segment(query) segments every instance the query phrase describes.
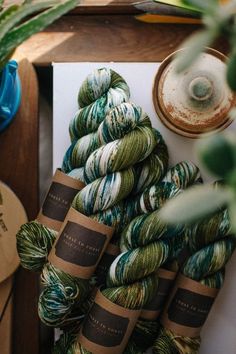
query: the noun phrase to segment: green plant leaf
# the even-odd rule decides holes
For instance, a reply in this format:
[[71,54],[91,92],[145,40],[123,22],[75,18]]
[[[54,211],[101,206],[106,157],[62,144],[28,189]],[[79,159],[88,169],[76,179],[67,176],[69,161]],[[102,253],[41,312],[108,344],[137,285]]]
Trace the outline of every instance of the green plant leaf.
[[215,30],[202,30],[190,36],[187,40],[183,42],[181,46],[184,50],[179,51],[176,56],[176,71],[179,73],[189,68],[196,60],[200,54],[204,51],[205,47],[209,46],[214,40],[217,36],[217,34]]
[[177,196],[166,202],[164,206],[160,211],[160,216],[164,222],[172,224],[190,224],[200,220],[206,217],[219,210],[230,202],[232,198],[232,194],[231,190],[221,187],[214,188],[214,186],[205,185],[201,186],[195,186],[186,190],[181,194]]
[[232,171],[236,168],[236,144],[234,136],[229,133],[227,134],[215,134],[206,138],[199,140],[196,146],[199,157],[209,172],[218,177],[223,178],[227,178]]
[[5,34],[9,32],[15,25],[19,23],[28,16],[32,14],[42,10],[48,8],[52,5],[52,1],[45,1],[43,2],[38,2],[35,4],[28,4],[19,6],[15,5],[14,5],[8,8],[2,12],[2,16],[0,18],[0,41],[5,35]]
[[157,0],[153,0],[158,3],[160,2],[168,5],[169,5],[185,9],[189,10],[194,11],[200,12],[200,10],[198,6],[197,7],[189,5],[185,3],[181,0],[163,0],[161,1]]
[[218,6],[218,1],[216,0],[182,0],[183,2],[184,3],[191,6],[199,8],[204,11],[207,10],[211,9]]
[[7,21],[11,16],[11,15],[15,13],[19,7],[18,5],[13,5],[9,6],[9,7],[2,10],[1,9],[0,16],[0,26],[5,20]]
[[227,73],[226,78],[227,76],[227,82],[230,88],[234,91],[236,91],[236,50],[234,50],[232,54],[231,53],[230,58],[228,62],[227,69]]
[[68,0],[53,7],[41,13],[30,19],[26,22],[13,29],[4,36],[0,42],[0,62],[3,61],[6,55],[24,41],[32,35],[42,30],[54,21],[67,12],[72,9],[78,4],[78,0]]

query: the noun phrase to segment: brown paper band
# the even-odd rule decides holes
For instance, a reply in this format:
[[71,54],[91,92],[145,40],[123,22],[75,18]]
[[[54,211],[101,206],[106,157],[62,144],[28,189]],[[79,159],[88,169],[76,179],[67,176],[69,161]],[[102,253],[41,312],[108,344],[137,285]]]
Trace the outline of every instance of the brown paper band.
[[201,329],[205,322],[219,290],[208,287],[182,275],[179,275],[174,288],[168,301],[167,305],[161,318],[161,322],[163,326],[171,330],[176,334],[189,337],[195,337],[199,336]]
[[39,213],[37,217],[37,221],[49,228],[50,228],[56,231],[59,231],[67,213],[75,196],[75,195],[86,185],[80,181],[65,174],[58,169],[57,169],[53,178],[47,194]]
[[85,279],[89,279],[93,274],[112,236],[114,229],[98,222],[80,213],[71,207],[62,225],[61,231],[59,233],[56,241],[48,257],[49,261],[55,266],[73,276]]
[[173,286],[175,278],[176,278],[176,272],[174,272],[161,268],[160,268],[157,273],[159,278],[158,279],[158,285],[157,290],[153,298],[142,310],[140,317],[144,319],[152,320],[156,320],[159,316],[162,310],[163,310],[164,304]]
[[95,354],[121,354],[124,350],[135,325],[140,314],[140,310],[130,310],[113,303],[105,297],[103,295],[100,291],[98,291],[93,305],[85,320],[80,332],[78,340],[84,347],[86,349]]
[[110,243],[107,248],[100,261],[96,269],[95,275],[96,277],[96,286],[99,287],[105,284],[106,280],[106,277],[111,264],[120,253],[120,250],[118,246],[111,243]]

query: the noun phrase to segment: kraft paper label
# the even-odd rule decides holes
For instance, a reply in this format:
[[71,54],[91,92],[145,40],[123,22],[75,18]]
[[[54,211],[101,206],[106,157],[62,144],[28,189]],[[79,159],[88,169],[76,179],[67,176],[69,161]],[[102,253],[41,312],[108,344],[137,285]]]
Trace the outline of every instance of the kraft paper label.
[[163,314],[161,320],[162,325],[178,334],[183,336],[194,337],[199,336],[201,329],[205,322],[216,297],[218,293],[219,289],[210,288],[180,274],[178,277],[177,283],[173,290],[172,294]]
[[71,207],[65,219],[56,241],[49,255],[49,261],[58,268],[74,276],[89,279],[93,274],[109,242],[114,230],[110,227],[102,224],[78,212]]
[[96,277],[96,286],[99,287],[102,285],[104,285],[106,281],[106,277],[109,269],[111,265],[117,256],[118,254],[119,256],[120,251],[119,247],[110,243],[107,248],[98,265],[96,269],[95,275]]
[[65,174],[58,169],[57,169],[53,178],[52,182],[37,218],[38,221],[44,225],[56,231],[59,231],[62,224],[74,198],[77,193],[85,186],[82,182],[71,177]]
[[173,272],[162,268],[158,270],[158,285],[157,290],[153,298],[142,310],[140,317],[145,319],[152,320],[156,320],[159,316],[162,310],[163,310],[164,304],[173,286],[176,275],[176,272]]
[[124,350],[135,325],[140,314],[140,310],[129,310],[113,303],[105,297],[103,295],[99,290],[96,295],[95,301],[86,318],[79,334],[78,341],[88,350],[95,354],[121,354]]

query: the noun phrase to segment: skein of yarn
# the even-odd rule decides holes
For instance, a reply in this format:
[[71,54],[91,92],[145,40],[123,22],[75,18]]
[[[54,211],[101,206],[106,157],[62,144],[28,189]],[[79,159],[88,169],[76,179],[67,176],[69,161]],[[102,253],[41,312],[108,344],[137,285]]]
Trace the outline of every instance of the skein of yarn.
[[[127,349],[131,352],[138,353],[147,350],[152,345],[158,334],[158,328],[157,321],[166,299],[176,277],[178,269],[178,265],[176,261],[176,258],[182,246],[178,239],[173,238],[174,246],[177,250],[176,254],[173,252],[173,260],[169,256],[167,262],[159,269],[158,274],[159,277],[158,282],[158,288],[156,293],[150,303],[146,304],[142,311],[131,336],[129,342]],[[193,163],[184,161],[177,164],[169,170],[163,180],[165,184],[173,185],[173,181],[178,189],[178,194],[183,190],[194,184],[202,183],[202,180],[199,169]],[[121,251],[128,251],[130,244],[134,244],[133,240],[129,245],[121,243]],[[173,198],[176,194],[170,192],[160,205],[160,208],[167,199]],[[127,237],[121,241],[123,242],[127,242]],[[161,194],[169,191],[164,189]],[[135,238],[135,234],[133,234],[133,238]]]
[[[111,311],[115,310],[112,304],[123,310],[127,309],[133,313],[135,318],[129,322],[133,324],[128,334],[130,335],[143,306],[151,300],[157,288],[158,280],[156,272],[159,267],[165,263],[171,252],[170,241],[171,237],[181,236],[183,230],[178,228],[171,228],[161,223],[158,217],[158,210],[152,213],[143,215],[134,219],[122,235],[130,239],[129,235],[135,231],[135,246],[127,251],[120,254],[111,265],[107,279],[107,287],[99,293],[99,303],[96,299],[84,323],[78,339],[72,346],[71,353],[102,353],[101,340],[101,336],[103,341],[103,346],[106,347],[106,340],[108,340],[105,333],[96,332],[97,327],[91,328],[90,323],[95,317],[94,321],[98,321],[105,326],[108,320],[103,301],[108,301],[107,306]],[[111,331],[120,330],[122,334],[122,340],[127,332],[122,328],[115,328],[114,321],[111,324]],[[92,347],[87,342],[92,337],[88,334],[91,330],[93,334]],[[118,348],[120,353],[124,352],[126,343],[122,342],[122,348]],[[129,317],[127,313],[120,312],[120,316]],[[97,307],[101,310],[97,318]],[[109,344],[110,350],[114,350],[113,346]],[[116,322],[118,327],[120,326],[118,318]],[[132,352],[126,349],[126,353]],[[96,351],[93,348],[95,343]],[[102,295],[102,304],[100,301]]]
[[[122,248],[127,250],[118,256],[112,264],[108,275],[107,284],[109,288],[102,290],[102,294],[112,302],[120,306],[134,310],[139,309],[136,319],[141,312],[142,307],[152,298],[155,293],[158,282],[158,277],[156,272],[166,261],[172,252],[172,244],[170,241],[172,237],[183,237],[183,230],[180,228],[171,228],[161,223],[158,217],[158,210],[152,213],[140,216],[134,219],[125,230],[122,235]],[[90,344],[87,347],[88,341],[80,338],[76,341],[69,348],[67,353],[78,353],[101,352],[102,348],[98,346],[96,350],[92,352]],[[155,193],[155,188],[151,187],[152,191],[150,195],[152,202],[148,201],[147,192],[140,198],[138,205],[143,205],[143,200],[148,208],[152,205]],[[183,167],[189,167],[184,163],[177,167],[177,171],[170,170],[167,179],[171,179],[175,176],[178,176],[178,171]],[[122,347],[119,352],[132,353],[136,353],[132,345],[128,345],[126,349]],[[189,174],[189,180],[199,180],[200,177],[196,168],[193,174]],[[175,180],[180,184],[185,185],[187,182],[179,177]],[[84,328],[87,328],[89,320],[85,320]],[[179,189],[176,186],[169,189],[173,194],[174,188]],[[92,338],[96,343],[97,332]],[[163,184],[169,186],[172,184],[167,182]],[[101,315],[97,321],[103,321]],[[105,315],[104,324],[108,320]],[[86,336],[82,330],[83,337]],[[92,312],[91,318],[95,314]],[[189,168],[193,167],[190,163]],[[182,169],[186,172],[188,169]],[[90,314],[86,318],[90,318]],[[144,195],[147,198],[143,199]],[[93,311],[94,305],[91,310]]]
[[[47,213],[48,204],[53,215],[53,220],[57,219],[57,223],[42,217],[35,220],[23,225],[17,234],[17,247],[22,266],[28,270],[37,271],[41,271],[44,264],[55,240],[58,232],[76,192],[85,185],[76,181],[79,180],[84,182],[83,167],[89,155],[103,143],[97,137],[96,130],[110,109],[121,103],[129,100],[130,93],[128,85],[122,77],[117,73],[107,68],[102,68],[95,71],[88,76],[83,83],[79,91],[78,98],[79,109],[75,116],[70,123],[70,132],[72,143],[64,157],[61,172],[57,172],[56,178],[52,183],[42,208],[42,212]],[[67,185],[75,190],[68,190],[58,188],[58,183]],[[59,210],[59,216],[55,214],[56,203]]]
[[[153,347],[153,353],[166,353],[197,354],[200,347],[200,330],[203,325],[212,306],[219,289],[223,286],[225,269],[225,265],[230,258],[236,246],[236,240],[231,234],[228,212],[229,211],[225,210],[218,213],[209,219],[197,224],[191,229],[188,230],[188,247],[191,255],[186,260],[177,279],[176,285],[171,294],[161,319],[162,326]],[[192,304],[190,316],[185,314],[182,308],[176,308],[176,304],[180,296],[184,296],[184,300],[187,305],[194,301],[194,305]],[[178,315],[179,311],[182,311],[182,315],[181,326]],[[175,327],[171,323],[173,322]]]
[[[89,216],[88,223],[90,223],[94,213],[100,212],[101,221],[96,224],[100,224],[115,226],[120,206],[119,204],[116,210],[115,205],[130,194],[136,184],[137,175],[133,166],[150,155],[157,143],[157,136],[151,125],[150,121],[146,114],[138,107],[130,103],[123,103],[111,110],[98,129],[98,135],[103,142],[108,144],[102,146],[90,155],[86,163],[84,173],[85,179],[87,186],[77,194],[72,204],[73,208],[83,214]],[[55,326],[61,325],[70,313],[75,303],[82,301],[84,297],[88,295],[90,289],[89,280],[95,269],[90,270],[90,274],[85,276],[63,270],[49,262],[44,268],[42,275],[42,280],[45,287],[40,296],[39,303],[39,314],[41,319],[47,324]],[[112,207],[115,212],[115,224],[113,221],[113,215],[106,212],[106,210]]]
[[[131,219],[137,215],[151,212],[160,208],[164,204],[165,200],[173,197],[180,192],[180,188],[184,188],[189,185],[201,181],[199,169],[194,164],[190,162],[183,161],[168,170],[164,178],[165,182],[156,183],[145,189],[144,192],[133,197],[128,197],[125,203],[125,215],[130,215]],[[107,257],[106,263],[101,261],[102,265],[97,267],[95,274],[96,281],[93,282],[99,286],[105,283],[105,276],[111,263],[116,258],[110,254]],[[65,352],[74,345],[72,344],[76,339],[76,332],[66,331],[64,335],[62,335],[54,350],[56,354],[65,344],[64,351]],[[128,240],[122,238],[121,247],[124,252],[129,246],[122,242],[128,242]],[[153,341],[156,337],[156,332],[152,327],[151,335],[152,333]],[[143,330],[141,334],[143,335],[143,331],[147,331],[147,324],[145,324],[145,328],[141,329]],[[139,326],[141,325],[141,321],[139,320]],[[143,341],[144,337],[141,337],[141,341]],[[149,346],[152,344],[149,340]],[[155,322],[154,326],[156,326]],[[137,332],[137,328],[135,327]],[[134,240],[133,245],[134,247]]]

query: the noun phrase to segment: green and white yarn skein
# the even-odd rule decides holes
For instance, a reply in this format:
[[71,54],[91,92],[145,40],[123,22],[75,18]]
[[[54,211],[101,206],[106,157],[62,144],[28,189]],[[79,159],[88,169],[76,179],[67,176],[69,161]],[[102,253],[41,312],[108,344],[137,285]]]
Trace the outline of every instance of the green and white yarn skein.
[[[121,103],[129,100],[130,94],[128,85],[122,77],[114,71],[107,68],[102,68],[95,71],[86,78],[81,87],[78,96],[78,101],[80,108],[70,123],[70,134],[73,142],[65,154],[61,171],[78,180],[84,181],[84,165],[91,152],[98,148],[102,144],[97,137],[96,130],[110,109]],[[37,271],[41,271],[44,264],[55,240],[57,232],[43,225],[36,221],[32,221],[23,225],[17,234],[17,247],[22,266],[28,270]]]
[[[144,190],[142,194],[138,194],[138,195],[127,198],[126,203],[125,210],[126,208],[126,214],[132,214],[130,220],[134,217],[144,213],[152,212],[160,208],[164,203],[168,199],[172,198],[175,194],[174,190],[179,189],[184,189],[193,184],[201,183],[202,181],[199,169],[195,164],[190,161],[183,161],[178,163],[169,169],[161,182],[153,184],[154,185],[150,184],[150,186]],[[174,189],[171,193],[170,189],[165,187],[169,184]]]
[[[89,184],[80,191],[74,199],[72,206],[77,210],[88,216],[92,216],[99,211],[105,211],[103,223],[112,226],[114,225],[112,215],[107,219],[106,209],[110,208],[123,199],[130,193],[135,185],[136,174],[133,165],[145,159],[153,150],[157,142],[156,134],[152,127],[149,119],[145,113],[138,107],[130,103],[123,103],[110,111],[108,115],[101,124],[98,131],[100,137],[107,143],[92,153],[86,163],[84,172],[85,180]],[[44,267],[42,275],[42,280],[45,287],[39,299],[39,314],[42,320],[47,324],[56,326],[61,325],[72,309],[75,303],[84,298],[88,294],[89,288],[89,282],[72,276],[54,267],[52,264],[48,263]],[[114,141],[110,142],[111,139],[115,139]],[[103,213],[99,214],[102,218]]]
[[[128,214],[123,200],[115,205],[111,208],[104,210],[90,216],[95,220],[104,224],[113,226],[119,235],[122,229],[129,223],[132,218],[136,215],[134,209]],[[145,180],[143,178],[143,186],[146,186],[147,181],[153,181],[157,180],[162,177],[165,171],[167,165],[168,159],[168,153],[162,138],[159,141],[158,145],[161,145],[162,155],[162,159],[155,158],[152,163],[149,167],[149,177]],[[74,297],[69,298],[69,296],[65,297],[65,293],[61,294],[64,296],[64,303],[69,302],[72,304],[68,304],[68,308],[75,305],[76,307],[76,298]],[[74,316],[68,313],[67,316],[64,312],[63,326],[66,325],[72,321],[74,321]],[[61,315],[59,315],[59,319],[53,317],[51,320],[53,321],[52,326],[61,325]],[[59,286],[58,293],[61,293],[62,289],[58,284],[54,284],[54,291],[56,291],[55,287]],[[144,167],[146,172],[148,169],[148,164],[145,163]],[[155,171],[152,170],[153,166],[155,167]],[[56,278],[54,278],[54,283],[56,283]],[[153,162],[156,161],[156,165],[154,165]],[[163,153],[165,149],[165,154]],[[66,312],[66,309],[63,310]]]
[[99,128],[98,133],[105,144],[91,154],[86,163],[84,171],[84,175],[87,186],[74,198],[73,207],[86,215],[91,215],[99,211],[108,209],[127,196],[132,191],[135,184],[136,173],[133,166],[137,163],[149,156],[155,147],[157,142],[156,132],[151,126],[150,120],[141,108],[129,103],[124,103],[111,110],[106,118],[101,124]]
[[[130,94],[129,88],[123,78],[113,70],[105,68],[102,68],[89,75],[83,83],[79,92],[78,101],[81,108],[76,114],[73,120],[71,121],[69,130],[72,143],[65,155],[63,163],[63,170],[66,171],[78,168],[83,165],[92,152],[109,141],[104,141],[101,135],[101,128],[98,132],[99,127],[111,109],[129,100]],[[77,139],[83,136],[83,139]],[[110,141],[115,140],[111,138]]]
[[79,92],[78,99],[79,106],[83,108],[77,112],[75,118],[71,121],[69,130],[72,142],[80,137],[96,131],[103,119],[112,108],[117,106],[124,102],[128,101],[130,96],[130,91],[128,86],[123,77],[111,69],[107,68],[101,68],[88,75],[82,84]]
[[[183,161],[170,168],[163,179],[167,182],[156,183],[145,189],[144,192],[133,197],[128,197],[125,202],[123,221],[126,223],[132,219],[137,215],[154,211],[160,208],[166,200],[173,197],[179,193],[181,189],[196,182],[201,181],[200,172],[197,166],[192,163],[187,161]],[[76,333],[68,333],[66,330],[64,335],[62,335],[55,349],[55,353],[64,346],[63,344],[67,343],[67,347],[63,348],[66,353],[68,347],[72,346],[73,341],[76,339]],[[154,340],[156,336],[156,330],[155,332],[152,327],[149,332],[152,330],[152,336]],[[142,333],[148,330],[144,327]],[[122,245],[121,247],[125,249],[126,245]],[[121,233],[121,228],[117,227],[117,228]],[[141,326],[141,321],[139,321],[139,326]],[[66,338],[62,338],[65,334]],[[147,326],[146,322],[144,326]],[[96,278],[96,271],[95,276]]]
[[[209,219],[195,225],[192,229],[188,229],[187,234],[189,251],[191,255],[189,256],[181,270],[181,273],[185,276],[211,288],[215,288],[219,289],[223,286],[224,276],[224,269],[225,265],[231,256],[235,248],[236,243],[235,238],[232,238],[228,212],[227,209],[216,214]],[[197,354],[199,350],[201,340],[199,336],[193,338],[176,334],[168,329],[161,327],[160,332],[154,344],[153,349],[154,353],[163,354]]]
[[[107,278],[107,288],[101,291],[105,297],[114,303],[129,309],[140,309],[151,300],[157,288],[158,280],[156,273],[160,266],[166,262],[172,251],[169,240],[173,237],[181,236],[183,232],[182,228],[175,227],[171,228],[160,221],[158,211],[140,216],[134,219],[124,231],[122,237],[127,238],[129,241],[123,241],[123,244],[130,244],[129,250],[120,254],[111,265]],[[90,353],[85,349],[76,341],[69,349],[68,353],[85,353]],[[127,347],[124,353],[133,353],[132,348]],[[134,239],[134,246],[131,244]]]
[[135,178],[136,180],[132,193],[125,199],[121,201],[114,206],[105,210],[96,212],[91,217],[99,222],[114,226],[115,230],[112,240],[114,244],[120,237],[120,235],[126,225],[136,216],[143,213],[142,207],[138,205],[140,199],[143,191],[147,190],[154,184],[158,183],[163,177],[167,170],[168,164],[168,151],[165,143],[160,133],[154,130],[155,135],[157,140],[157,144],[152,153],[143,161],[134,165]]
[[[164,196],[160,204],[159,208],[162,207],[166,200],[170,199],[177,195],[183,190],[194,184],[202,183],[202,179],[198,167],[191,162],[185,161],[178,163],[173,167],[169,169],[163,180],[162,184],[168,186],[169,184],[169,188],[164,187],[162,191],[159,192],[160,196]],[[145,319],[140,317],[137,322],[129,342],[129,350],[135,353],[137,353],[145,350],[152,345],[157,335],[158,331],[157,320],[151,320]],[[134,240],[131,241],[127,238],[122,238],[120,248],[121,246],[121,251],[126,251],[129,249],[130,245],[134,245]],[[145,193],[143,193],[142,203],[149,212],[156,210],[150,208],[150,204],[152,204],[150,198],[145,198]],[[172,270],[172,262],[176,267],[176,263],[174,260],[176,255],[173,251],[172,258],[169,256],[167,261],[162,267],[169,269],[170,265]],[[181,238],[173,238],[174,248],[176,248],[176,253],[178,253],[182,246],[181,243]],[[176,191],[169,192],[170,188],[176,185]],[[131,242],[128,245],[127,242]],[[152,195],[152,191],[150,190],[150,191]],[[133,236],[135,237],[135,233]]]

